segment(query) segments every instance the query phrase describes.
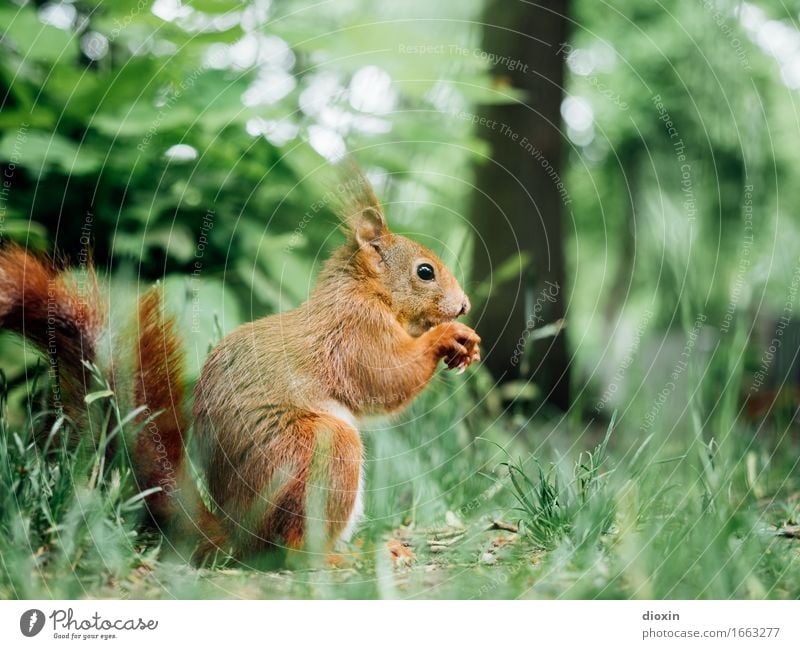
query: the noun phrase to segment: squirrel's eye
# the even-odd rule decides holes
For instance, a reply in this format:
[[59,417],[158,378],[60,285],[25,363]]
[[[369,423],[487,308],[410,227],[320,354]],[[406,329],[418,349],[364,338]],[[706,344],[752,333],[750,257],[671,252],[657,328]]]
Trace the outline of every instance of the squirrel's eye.
[[433,280],[435,275],[433,267],[429,264],[425,263],[421,263],[417,268],[417,274],[420,279],[427,281]]

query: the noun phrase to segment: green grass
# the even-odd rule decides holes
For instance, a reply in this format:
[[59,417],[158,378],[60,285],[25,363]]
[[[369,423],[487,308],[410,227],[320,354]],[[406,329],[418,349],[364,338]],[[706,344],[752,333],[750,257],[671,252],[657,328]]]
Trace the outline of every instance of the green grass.
[[[622,406],[610,422],[593,422],[587,417],[544,418],[522,403],[504,410],[480,370],[462,378],[443,373],[401,419],[377,424],[364,433],[367,449],[367,519],[335,568],[316,560],[268,570],[224,560],[201,570],[185,563],[163,538],[139,531],[143,494],[136,494],[123,443],[114,454],[105,451],[112,439],[129,440],[136,434],[131,413],[122,413],[101,382],[93,405],[98,447],[85,435],[76,449],[67,444],[70,423],[52,415],[38,398],[27,399],[25,416],[10,417],[4,381],[0,391],[0,598],[162,597],[213,598],[793,598],[800,597],[800,541],[780,534],[779,530],[800,520],[797,431],[777,418],[749,423],[738,415],[738,399],[708,398],[715,388],[705,383],[720,364],[726,372],[741,372],[735,363],[698,355],[683,389],[666,405],[654,425],[643,432],[641,423],[661,385],[658,380]],[[393,565],[385,544],[395,538],[415,551],[415,559],[407,565]],[[36,442],[34,432],[45,430],[46,442]]]

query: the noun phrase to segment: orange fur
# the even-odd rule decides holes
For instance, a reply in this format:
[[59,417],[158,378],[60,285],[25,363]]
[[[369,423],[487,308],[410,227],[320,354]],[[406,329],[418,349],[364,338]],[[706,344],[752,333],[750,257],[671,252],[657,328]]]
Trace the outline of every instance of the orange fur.
[[[0,249],[0,328],[16,332],[34,344],[50,358],[58,370],[54,378],[59,387],[64,409],[80,430],[87,414],[83,398],[90,386],[84,361],[96,363],[99,341],[106,328],[106,308],[100,296],[94,271],[90,263],[85,269],[85,279],[82,283],[45,258],[29,253],[14,244]],[[137,484],[142,491],[155,487],[163,490],[146,498],[151,518],[159,524],[172,522],[177,507],[172,496],[180,480],[183,461],[183,432],[188,425],[183,411],[185,395],[182,356],[174,322],[161,314],[161,292],[154,288],[140,299],[138,311],[138,336],[133,344],[135,373],[130,403],[147,408],[140,421],[154,414],[151,421],[145,424],[134,445],[133,460]],[[114,375],[110,367],[101,368],[109,378]],[[198,497],[193,494],[193,499],[205,517]],[[121,386],[111,385],[117,391]]]
[[56,406],[64,405],[64,411],[75,421],[82,421],[84,413],[83,398],[89,385],[90,379],[82,361],[95,362],[97,341],[105,325],[105,311],[100,305],[95,275],[91,266],[87,267],[81,289],[76,279],[63,272],[56,264],[42,256],[30,254],[14,244],[0,249],[0,328],[19,333],[47,355],[53,371],[54,387],[60,388],[60,395],[56,397]]
[[[442,358],[449,368],[465,367],[480,358],[477,333],[454,320],[469,310],[468,299],[450,272],[431,251],[388,230],[381,208],[364,178],[358,174],[343,195],[347,242],[330,257],[309,300],[295,310],[243,325],[226,337],[209,355],[195,390],[194,419],[216,512],[209,512],[192,490],[187,517],[176,517],[188,500],[175,497],[175,486],[192,483],[180,478],[184,463],[183,364],[174,321],[163,316],[159,289],[146,293],[139,302],[132,403],[148,407],[134,452],[135,471],[141,489],[159,486],[163,491],[148,498],[149,513],[156,523],[170,523],[182,534],[198,528],[203,536],[198,557],[231,548],[238,557],[274,547],[303,548],[315,527],[321,531],[327,550],[354,523],[360,501],[362,449],[356,421],[366,414],[395,412],[407,405],[428,383]],[[83,378],[81,360],[93,360],[106,317],[90,270],[92,294],[84,301],[71,282],[50,264],[13,246],[0,250],[0,326],[18,332],[45,349],[54,334],[61,378],[79,385]],[[75,403],[82,406],[81,391],[75,388]],[[430,277],[421,275],[421,265],[430,266]]]
[[148,406],[138,420],[145,422],[136,442],[135,455],[137,466],[137,475],[143,488],[161,487],[162,491],[149,496],[147,502],[152,517],[158,522],[168,521],[175,508],[171,496],[177,490],[184,457],[184,431],[188,426],[185,413],[185,390],[183,380],[184,359],[174,319],[165,317],[162,311],[162,299],[160,287],[155,287],[143,295],[138,304],[138,342],[135,352],[135,370],[134,387],[136,404]]
[[[305,541],[309,472],[319,448],[327,448],[328,479],[319,485],[328,494],[326,532],[330,544],[339,536],[354,510],[361,468],[361,444],[354,424],[359,416],[397,411],[409,403],[429,382],[441,358],[451,367],[464,366],[479,358],[477,334],[468,327],[451,321],[469,309],[469,303],[454,277],[431,251],[388,230],[380,206],[368,202],[374,198],[368,191],[353,191],[354,203],[347,222],[348,242],[330,257],[309,300],[295,310],[245,324],[228,335],[209,355],[195,390],[194,416],[196,433],[203,449],[211,494],[237,555],[277,546],[300,547]],[[424,282],[413,274],[420,260],[435,267],[436,282]]]

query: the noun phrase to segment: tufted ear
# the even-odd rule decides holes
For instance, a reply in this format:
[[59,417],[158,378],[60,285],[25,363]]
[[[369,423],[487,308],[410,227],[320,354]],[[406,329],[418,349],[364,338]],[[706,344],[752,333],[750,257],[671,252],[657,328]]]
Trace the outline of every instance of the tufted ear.
[[369,181],[352,158],[347,157],[336,166],[339,182],[331,193],[334,197],[336,208],[347,236],[364,254],[376,271],[380,271],[385,260],[383,253],[391,235],[378,199]]
[[374,207],[365,207],[353,220],[352,229],[354,238],[360,249],[365,252],[378,271],[384,260],[383,252],[384,238],[389,232],[385,219],[381,211]]

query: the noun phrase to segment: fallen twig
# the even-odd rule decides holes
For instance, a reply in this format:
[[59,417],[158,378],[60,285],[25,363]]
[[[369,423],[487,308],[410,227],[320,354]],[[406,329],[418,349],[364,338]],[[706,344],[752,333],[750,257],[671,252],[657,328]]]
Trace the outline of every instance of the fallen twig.
[[492,526],[488,529],[498,529],[514,533],[518,533],[518,526],[510,523],[507,523],[498,519],[492,520]]

